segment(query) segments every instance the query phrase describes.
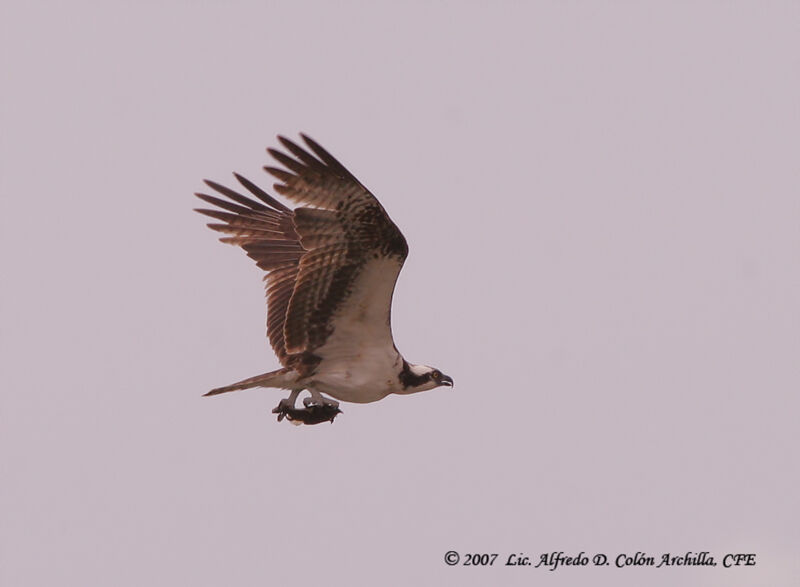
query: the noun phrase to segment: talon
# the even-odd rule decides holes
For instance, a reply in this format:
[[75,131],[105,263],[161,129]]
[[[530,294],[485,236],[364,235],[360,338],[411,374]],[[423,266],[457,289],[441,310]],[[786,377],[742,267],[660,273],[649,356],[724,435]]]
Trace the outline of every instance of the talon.
[[278,405],[272,411],[272,413],[278,414],[278,422],[282,421],[284,418],[296,425],[303,424],[309,425],[318,424],[327,421],[333,422],[336,416],[342,412],[339,408],[339,402],[322,397],[320,402],[316,401],[314,397],[307,397],[302,401],[305,407],[301,409],[295,408],[293,398],[286,398],[281,400]]
[[[294,405],[294,401],[291,400],[291,398],[285,398],[280,400],[279,404],[271,412],[278,415],[277,421],[282,421],[285,417],[290,416],[290,413],[295,410]],[[291,416],[289,419],[292,420]]]

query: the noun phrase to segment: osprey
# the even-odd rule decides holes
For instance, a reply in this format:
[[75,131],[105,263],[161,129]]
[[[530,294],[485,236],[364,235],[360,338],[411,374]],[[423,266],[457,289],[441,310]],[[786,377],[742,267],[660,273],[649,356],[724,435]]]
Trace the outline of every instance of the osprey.
[[[274,185],[275,191],[302,206],[292,210],[237,173],[233,175],[256,200],[209,180],[204,183],[227,199],[199,193],[195,196],[218,208],[195,210],[220,221],[207,226],[226,235],[220,241],[240,246],[266,274],[267,336],[283,368],[208,391],[207,396],[256,387],[290,389],[290,393],[273,411],[281,419],[308,424],[332,421],[340,411],[338,401],[366,403],[380,400],[390,394],[409,394],[453,384],[453,380],[434,367],[407,362],[394,345],[390,320],[394,285],[408,253],[406,240],[375,197],[343,165],[312,139],[301,134],[307,149],[279,135],[278,140],[291,155],[271,148],[267,151],[284,168],[265,166],[265,170],[280,181]],[[310,392],[301,409],[294,406],[302,390]]]

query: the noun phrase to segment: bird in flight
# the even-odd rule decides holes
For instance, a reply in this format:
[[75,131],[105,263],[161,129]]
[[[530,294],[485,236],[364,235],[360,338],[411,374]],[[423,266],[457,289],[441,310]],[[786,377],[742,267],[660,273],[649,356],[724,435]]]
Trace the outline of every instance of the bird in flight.
[[[206,396],[257,387],[278,388],[291,391],[272,412],[298,425],[332,421],[340,411],[338,401],[365,403],[377,401],[391,394],[410,394],[444,386],[452,387],[453,380],[436,368],[407,362],[395,347],[391,329],[391,303],[396,281],[408,253],[407,241],[375,197],[342,164],[311,138],[301,134],[305,147],[283,137],[277,139],[289,154],[269,147],[268,152],[282,167],[264,166],[265,170],[279,180],[274,185],[275,192],[302,206],[291,209],[239,174],[233,174],[251,197],[206,179],[206,185],[225,198],[199,193],[195,195],[216,208],[195,210],[218,221],[207,226],[226,235],[220,241],[239,246],[266,272],[267,336],[283,368],[211,390]],[[310,393],[300,409],[294,406],[303,389]]]

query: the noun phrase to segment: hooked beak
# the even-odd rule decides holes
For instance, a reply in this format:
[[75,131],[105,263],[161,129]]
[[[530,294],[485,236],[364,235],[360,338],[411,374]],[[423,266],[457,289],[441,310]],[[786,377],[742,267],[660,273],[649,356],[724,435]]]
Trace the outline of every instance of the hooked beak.
[[453,381],[451,377],[444,375],[443,374],[440,381],[440,385],[448,386],[449,387],[453,387]]

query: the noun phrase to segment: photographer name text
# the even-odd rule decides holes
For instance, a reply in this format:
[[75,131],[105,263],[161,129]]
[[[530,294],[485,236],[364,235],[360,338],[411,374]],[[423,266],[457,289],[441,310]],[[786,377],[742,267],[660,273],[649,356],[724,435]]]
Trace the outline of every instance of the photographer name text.
[[461,553],[451,550],[444,554],[444,562],[450,566],[463,566],[486,567],[496,566],[517,567],[528,567],[553,571],[564,568],[593,566],[597,567],[638,568],[717,567],[720,560],[722,568],[752,567],[756,565],[756,553],[726,553],[718,557],[707,551],[694,552],[649,554],[645,552],[621,553],[610,555],[603,553],[590,554],[582,551],[576,554],[569,554],[562,551],[554,551],[531,556],[523,552],[506,554],[494,553]]

